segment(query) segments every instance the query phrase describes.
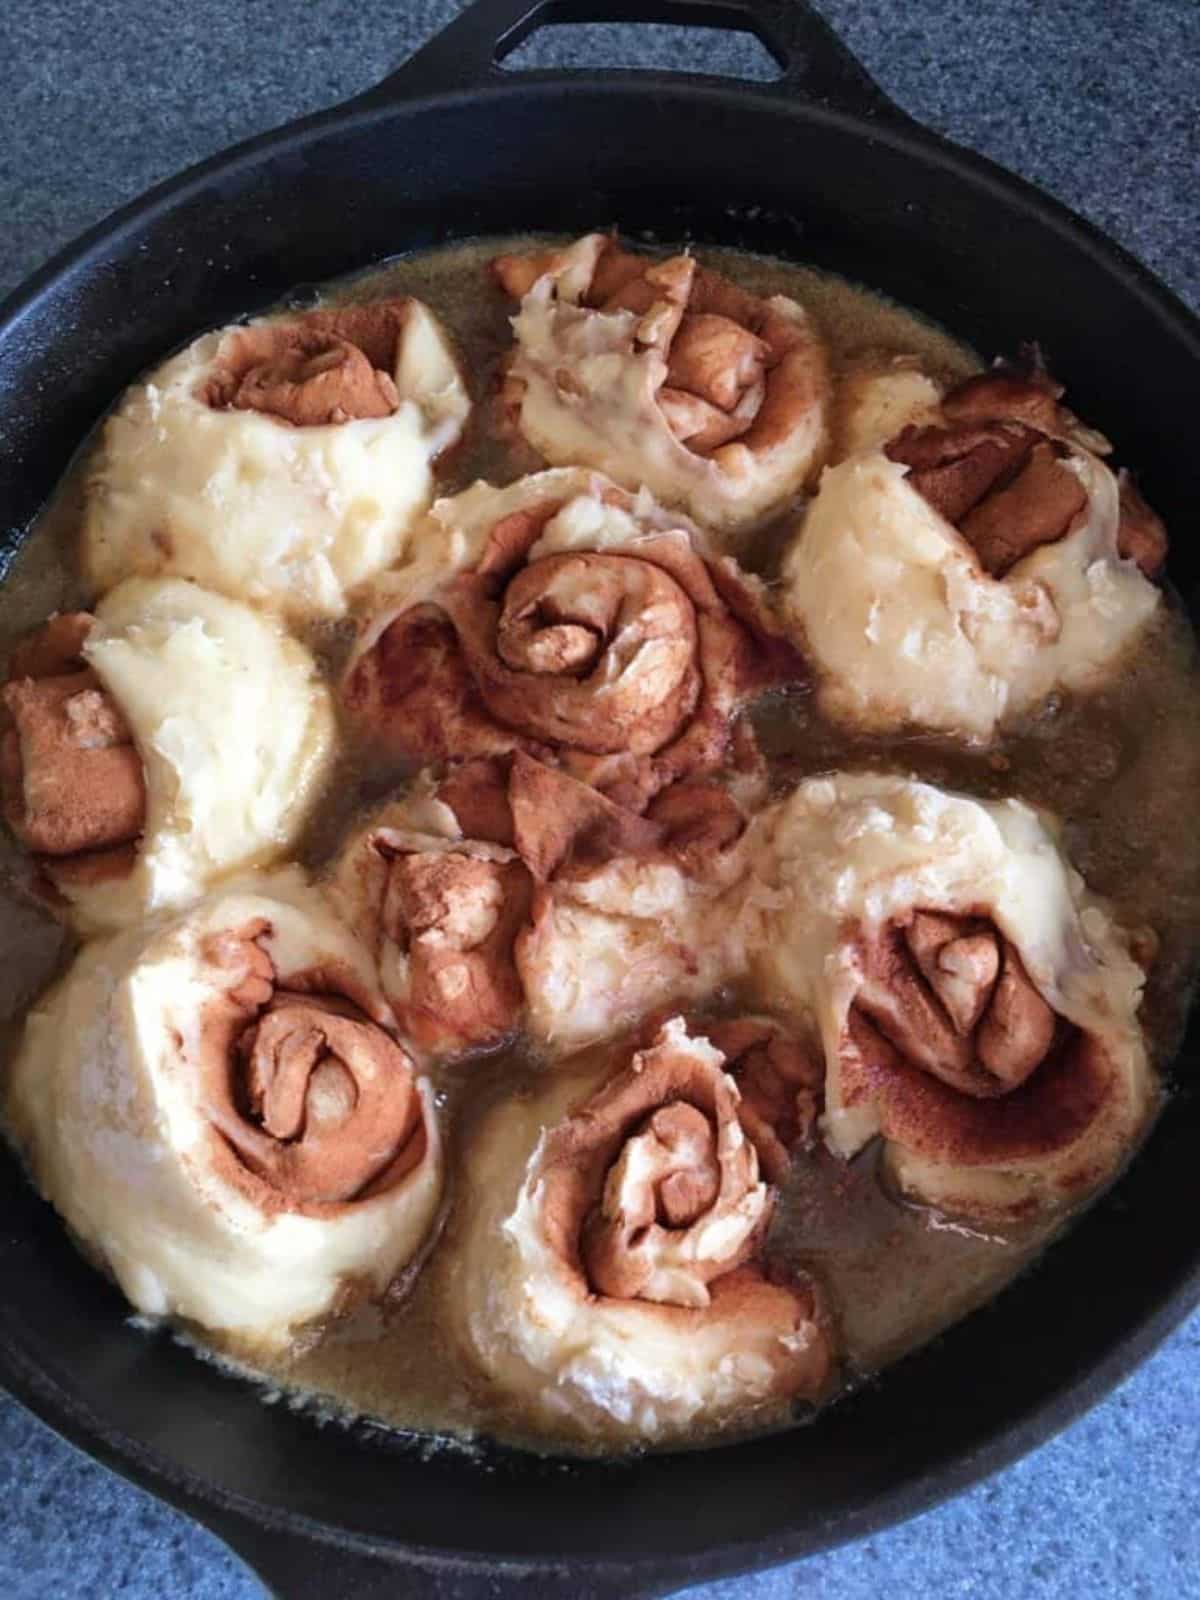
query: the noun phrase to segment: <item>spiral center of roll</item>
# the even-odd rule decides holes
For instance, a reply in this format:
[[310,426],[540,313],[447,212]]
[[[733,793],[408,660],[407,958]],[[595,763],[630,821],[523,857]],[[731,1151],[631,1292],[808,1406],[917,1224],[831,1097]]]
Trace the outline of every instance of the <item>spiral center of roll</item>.
[[[631,557],[590,554],[549,556],[524,568],[508,585],[497,629],[497,650],[501,659],[514,670],[579,678],[595,673],[608,682],[635,664],[656,674],[658,663],[637,658],[653,640],[681,633],[691,619],[691,602],[669,575],[654,565]],[[678,670],[659,686],[659,693],[668,693]]]
[[646,1182],[653,1195],[655,1219],[669,1228],[687,1228],[715,1201],[719,1188],[719,1173],[713,1129],[705,1115],[685,1102],[677,1102],[653,1114],[644,1132],[630,1140],[622,1157],[626,1173],[633,1183]]
[[501,659],[515,670],[551,675],[560,674],[581,677],[593,669],[605,647],[613,618],[610,598],[587,587],[573,562],[547,572],[543,562],[526,569],[509,587],[498,628],[497,647]]
[[[592,1104],[587,1115],[588,1134],[607,1141],[588,1177],[579,1176],[578,1250],[591,1291],[611,1297],[696,1307],[709,1304],[709,1283],[752,1258],[771,1213],[773,1194],[760,1180],[756,1148],[740,1123],[736,1089],[714,1060],[700,1061],[678,1054],[665,1044],[636,1056],[631,1072]],[[603,1182],[598,1195],[591,1184]],[[621,1117],[609,1130],[609,1118]]]
[[240,1040],[239,1048],[243,1061],[243,1080],[250,1112],[274,1139],[288,1143],[303,1137],[310,1128],[329,1133],[346,1121],[357,1105],[358,1093],[353,1071],[331,1053],[325,1028],[309,1014],[301,1020],[284,1009],[269,1013]]
[[1056,1014],[1033,985],[1014,946],[986,919],[917,911],[905,925],[888,929],[866,948],[863,979],[855,1009],[910,1062],[966,1093],[981,1098],[1009,1093],[1033,1074],[1051,1052],[1059,1029]]
[[655,1110],[624,1141],[606,1176],[601,1204],[586,1221],[582,1244],[590,1281],[598,1292],[617,1297],[702,1305],[706,1300],[705,1280],[714,1274],[711,1261],[702,1267],[692,1233],[701,1234],[722,1190],[716,1131],[707,1115],[689,1102],[676,1099]]
[[212,408],[256,411],[297,427],[326,426],[356,420],[386,418],[396,411],[401,401],[393,376],[408,314],[407,303],[400,297],[313,311],[269,322],[255,323],[227,334],[199,397]]
[[255,1020],[246,1025],[232,1043],[231,1093],[216,1096],[214,1123],[243,1166],[266,1184],[288,1205],[341,1203],[383,1192],[407,1172],[421,1156],[424,1124],[410,1061],[397,1043],[347,1001],[275,991]]
[[695,708],[701,684],[697,614],[689,595],[670,573],[649,560],[627,555],[582,552],[550,555],[529,564],[510,578],[498,603],[482,596],[478,582],[444,592],[442,603],[456,626],[479,693],[493,718],[528,737],[596,753],[623,752],[638,756],[657,750],[676,736]]

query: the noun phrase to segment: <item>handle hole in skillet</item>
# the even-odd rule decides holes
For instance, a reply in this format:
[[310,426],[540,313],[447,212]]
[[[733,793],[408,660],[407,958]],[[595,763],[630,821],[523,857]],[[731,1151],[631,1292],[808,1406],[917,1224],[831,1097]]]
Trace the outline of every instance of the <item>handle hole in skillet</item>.
[[762,82],[777,81],[782,69],[765,46],[752,34],[711,27],[682,26],[674,24],[625,24],[613,23],[569,24],[547,21],[502,58],[502,69],[515,72],[543,69],[576,69],[635,68],[696,73]]

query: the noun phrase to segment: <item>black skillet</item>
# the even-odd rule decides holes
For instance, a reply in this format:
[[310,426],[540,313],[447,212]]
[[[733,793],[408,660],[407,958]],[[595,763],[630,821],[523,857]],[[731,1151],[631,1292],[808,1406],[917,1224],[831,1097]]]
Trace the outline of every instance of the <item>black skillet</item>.
[[[783,254],[856,277],[933,316],[984,351],[1006,351],[1034,333],[1044,340],[1079,412],[1116,439],[1173,529],[1191,527],[1200,444],[1200,325],[1134,259],[1032,188],[922,129],[889,103],[814,13],[785,0],[481,0],[374,91],[206,162],[118,213],[35,277],[0,309],[0,500],[11,553],[84,432],[138,371],[199,330],[382,257],[468,235],[533,228],[581,231],[602,224]],[[76,1255],[51,1213],[0,1155],[0,1378],[23,1402],[83,1449],[209,1525],[285,1596],[647,1596],[844,1542],[926,1508],[1034,1447],[1108,1392],[1200,1298],[1200,1241],[1194,1223],[1200,1103],[1191,1082],[1200,1029],[1191,1027],[1177,1070],[1179,1086],[1150,1142],[1122,1182],[1035,1272],[974,1317],[806,1429],[714,1451],[619,1464],[568,1465],[493,1451],[482,1460],[422,1449],[370,1428],[320,1427],[197,1362],[168,1339],[131,1330],[118,1295]],[[538,25],[586,19],[708,24],[755,33],[782,68],[770,85],[639,72],[506,74],[497,63]],[[1170,575],[1189,599],[1200,576],[1196,546],[1177,538]]]

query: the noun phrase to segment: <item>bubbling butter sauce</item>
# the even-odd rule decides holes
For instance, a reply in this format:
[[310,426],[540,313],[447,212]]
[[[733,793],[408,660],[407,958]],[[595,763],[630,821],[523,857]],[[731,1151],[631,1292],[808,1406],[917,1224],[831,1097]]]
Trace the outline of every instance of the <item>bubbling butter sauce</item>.
[[[1124,922],[1153,929],[1159,946],[1142,1013],[1157,1061],[1166,1065],[1181,1029],[1200,942],[1200,833],[1180,826],[1200,789],[1200,683],[1191,628],[1169,606],[1110,687],[1092,698],[1057,699],[981,753],[928,737],[862,737],[826,724],[806,691],[770,697],[754,715],[778,792],[810,773],[882,767],[983,796],[1016,795],[1063,815],[1067,850],[1093,889],[1109,897]],[[384,1300],[308,1332],[281,1358],[185,1327],[175,1331],[198,1353],[263,1382],[263,1394],[343,1419],[363,1416],[424,1438],[462,1444],[487,1436],[537,1449],[578,1449],[578,1442],[533,1434],[527,1420],[471,1370],[446,1336],[441,1308],[463,1218],[456,1172],[475,1125],[502,1097],[530,1097],[545,1068],[519,1044],[440,1071],[438,1097],[446,1144],[447,1196],[440,1232]],[[851,1384],[905,1354],[991,1297],[1034,1260],[1068,1219],[989,1237],[897,1202],[877,1181],[872,1150],[847,1167],[824,1155],[798,1163],[781,1196],[769,1243],[778,1259],[815,1272],[834,1306]],[[533,243],[525,236],[468,243],[405,258],[324,288],[325,299],[350,300],[398,292],[423,297],[453,332],[477,403],[466,438],[440,466],[440,493],[453,493],[481,475],[501,484],[541,464],[525,446],[498,439],[495,373],[510,342],[508,305],[484,272],[491,255]],[[942,331],[873,293],[814,270],[722,249],[701,254],[755,292],[791,294],[807,307],[827,337],[836,371],[863,352],[914,355],[934,377],[950,383],[980,368],[979,357]],[[79,507],[88,458],[84,448],[0,587],[0,652],[52,611],[87,602],[75,565]],[[72,942],[31,898],[23,858],[7,840],[0,847],[0,1048],[12,1049],[25,1007],[71,954]],[[299,852],[312,868],[326,862],[349,825],[412,770],[375,764],[349,745]],[[352,623],[318,625],[307,637],[333,678],[353,637]],[[786,515],[758,540],[748,562],[770,579],[781,550]],[[777,1413],[745,1419],[756,1430],[792,1420]],[[716,1010],[733,1009],[736,995],[714,997]],[[692,1443],[713,1443],[714,1435],[699,1429]]]

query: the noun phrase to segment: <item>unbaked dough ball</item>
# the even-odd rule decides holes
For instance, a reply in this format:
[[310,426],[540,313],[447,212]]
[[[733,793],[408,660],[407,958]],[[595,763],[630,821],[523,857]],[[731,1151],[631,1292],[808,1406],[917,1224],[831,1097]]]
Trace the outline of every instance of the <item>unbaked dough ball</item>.
[[128,391],[106,424],[88,483],[82,538],[84,574],[101,593],[133,574],[183,576],[239,599],[271,607],[296,618],[341,616],[350,592],[403,554],[412,524],[432,499],[434,459],[460,437],[471,403],[443,329],[421,301],[389,299],[266,319],[204,335]]

